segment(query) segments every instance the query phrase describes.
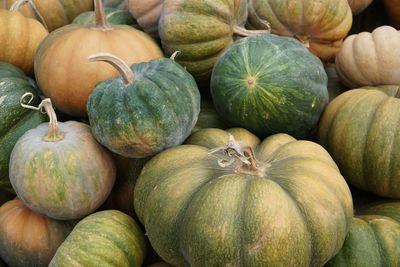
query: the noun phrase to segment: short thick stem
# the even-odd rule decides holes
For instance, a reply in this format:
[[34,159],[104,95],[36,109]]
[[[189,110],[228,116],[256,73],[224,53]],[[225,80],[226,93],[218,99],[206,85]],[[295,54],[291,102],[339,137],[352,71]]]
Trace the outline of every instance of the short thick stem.
[[102,0],[94,0],[95,19],[96,26],[103,29],[107,30],[112,28],[108,23],[106,17]]
[[133,72],[130,68],[123,60],[116,56],[112,54],[108,53],[98,53],[88,57],[89,62],[92,62],[103,61],[110,64],[115,68],[117,69],[123,79],[125,83],[125,84],[129,84],[134,81],[135,77]]
[[10,7],[10,11],[18,11],[21,6],[27,3],[28,3],[33,11],[35,16],[42,24],[46,29],[47,31],[48,29],[48,28],[45,20],[32,0],[18,0]]

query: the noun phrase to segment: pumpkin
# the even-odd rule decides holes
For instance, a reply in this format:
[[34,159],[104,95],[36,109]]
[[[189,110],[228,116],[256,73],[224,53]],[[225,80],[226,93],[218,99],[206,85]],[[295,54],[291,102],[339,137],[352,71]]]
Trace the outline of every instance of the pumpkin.
[[103,0],[104,7],[115,8],[123,10],[127,10],[128,8],[128,0]]
[[51,98],[55,106],[63,112],[73,116],[82,117],[87,115],[86,107],[87,99],[97,83],[104,80],[118,75],[118,71],[104,62],[91,63],[87,61],[88,56],[100,52],[107,52],[115,54],[129,64],[143,62],[163,56],[161,49],[148,35],[127,25],[109,25],[106,21],[101,0],[95,0],[96,18],[96,26],[90,25],[85,26],[76,24],[65,26],[52,33],[43,41],[38,50],[35,59],[35,77],[45,96]]
[[36,127],[40,124],[46,121],[46,117],[39,112],[32,111],[21,107],[20,102],[21,97],[27,92],[29,92],[33,94],[32,104],[38,104],[40,100],[35,82],[24,74],[24,72],[18,68],[10,64],[4,62],[0,62],[0,148],[0,189],[1,189],[13,192],[9,179],[9,160],[13,148],[18,139],[28,130]]
[[106,61],[116,66],[122,77],[107,80],[98,84],[88,100],[88,116],[92,131],[97,140],[111,151],[125,157],[140,158],[151,156],[167,148],[182,144],[190,134],[197,120],[200,109],[200,94],[193,78],[185,69],[171,59],[158,59],[139,64],[134,64],[131,68],[120,59],[110,54],[99,53],[90,57],[91,61]]
[[42,40],[48,35],[47,30],[36,20],[24,17],[18,10],[21,5],[27,1],[23,0],[19,0],[9,11],[7,10],[0,9],[0,29],[0,61],[7,62],[16,66],[23,70],[27,74],[33,74],[34,57],[37,49]]
[[398,145],[400,141],[396,131],[400,121],[400,115],[397,111],[400,107],[400,91],[399,86],[385,86],[380,88],[376,87],[365,87],[348,91],[335,98],[326,108],[320,120],[318,137],[319,141],[327,150],[338,165],[343,175],[349,183],[358,188],[375,194],[382,197],[400,198],[400,162],[398,158]]
[[389,19],[391,23],[396,29],[400,30],[400,0],[382,0],[383,3],[386,11],[387,11]]
[[335,56],[352,25],[352,12],[347,0],[325,0],[321,1],[307,0],[249,0],[249,15],[248,22],[251,28],[260,29],[265,29],[265,20],[269,23],[272,33],[280,35],[294,37],[303,42],[305,46],[309,48],[311,52],[318,56],[322,61],[330,61],[334,60]]
[[224,129],[228,128],[228,124],[219,115],[216,110],[212,102],[206,98],[202,98],[201,101],[200,112],[195,126],[192,131],[192,133],[193,133],[204,128],[215,128]]
[[319,59],[307,51],[301,43],[291,38],[272,35],[263,35],[244,38],[234,43],[221,55],[213,69],[211,81],[211,93],[215,107],[221,117],[235,126],[243,127],[260,136],[266,136],[277,133],[286,133],[298,138],[306,138],[317,125],[320,116],[325,106],[328,102],[327,77],[322,64]]
[[91,133],[89,125],[74,121],[70,121],[63,123],[58,123],[50,99],[44,99],[39,107],[45,110],[49,116],[51,122],[41,124],[37,127],[26,132],[15,145],[11,153],[9,174],[11,183],[18,197],[32,210],[52,218],[62,220],[79,219],[95,211],[107,198],[113,186],[115,179],[115,165],[108,151],[98,144]]
[[346,38],[335,60],[336,69],[341,82],[350,88],[355,88],[363,86],[384,85],[395,85],[400,84],[400,62],[397,60],[400,56],[400,32],[389,26],[382,26],[375,29],[372,33],[364,32],[355,35],[351,35]]
[[353,214],[352,198],[348,187],[334,162],[326,151],[318,144],[308,141],[299,141],[286,134],[279,134],[268,137],[262,142],[254,135],[244,129],[234,128],[226,131],[211,128],[197,131],[187,140],[187,144],[166,150],[152,158],[143,168],[136,185],[134,195],[134,206],[139,219],[143,223],[152,246],[164,261],[174,266],[321,266],[336,254],[342,246]]
[[[114,25],[119,25],[119,24],[132,26],[133,27],[137,29],[141,29],[135,18],[133,17],[129,11],[115,8],[105,8],[104,10],[107,22]],[[95,23],[95,12],[93,11],[89,11],[82,13],[74,19],[72,23],[76,24],[85,25],[94,25]]]
[[128,6],[129,10],[138,21],[141,26],[147,33],[156,38],[158,38],[158,25],[161,14],[162,7],[165,0],[149,0],[145,1],[141,0],[128,0]]
[[[47,28],[50,32],[65,25],[70,24],[76,16],[85,11],[93,10],[93,0],[29,0],[34,3],[35,7],[25,7],[21,10],[22,14],[28,17],[35,18],[38,16],[34,14],[38,11],[41,17],[44,21],[42,22]],[[8,8],[14,2],[17,0],[0,0],[0,7]]]
[[0,207],[0,257],[9,265],[13,267],[47,267],[55,253],[57,249],[73,229],[73,223],[65,221],[57,221],[40,214],[34,212],[29,209],[17,198],[6,203]]
[[360,13],[369,6],[372,2],[372,0],[348,0],[348,2],[353,13],[353,15],[356,15]]
[[370,266],[368,267],[389,266],[399,266],[400,262],[400,248],[398,245],[400,241],[400,202],[386,202],[373,205],[361,211],[359,216],[353,218],[349,233],[342,249],[326,266],[329,267],[341,267],[345,266],[358,267]]
[[201,86],[208,85],[212,69],[216,61],[225,48],[232,44],[236,36],[246,36],[265,33],[269,31],[248,31],[241,27],[245,24],[247,15],[247,0],[221,0],[209,1],[187,0],[172,0],[164,2],[161,17],[159,23],[159,33],[164,50],[167,55],[170,55],[176,51],[182,52],[176,61],[186,67],[189,72],[194,76]]
[[108,210],[95,213],[85,218],[79,222],[65,241],[59,248],[50,263],[48,267],[56,267],[95,266],[124,267],[140,267],[146,254],[146,247],[144,235],[136,222],[129,216],[119,211],[113,210]]

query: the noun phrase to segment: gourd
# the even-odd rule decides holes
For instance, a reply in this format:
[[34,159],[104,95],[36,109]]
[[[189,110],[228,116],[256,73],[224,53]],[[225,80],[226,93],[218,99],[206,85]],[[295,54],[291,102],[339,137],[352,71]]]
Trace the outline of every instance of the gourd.
[[165,0],[149,0],[145,1],[139,0],[128,0],[128,6],[129,10],[138,21],[139,25],[143,28],[145,32],[158,39],[158,24],[161,14],[163,4]]
[[[114,25],[118,25],[120,24],[124,25],[128,25],[140,30],[141,28],[139,24],[138,24],[136,20],[129,11],[115,8],[105,8],[104,10],[107,22]],[[76,24],[85,25],[95,25],[96,15],[94,11],[88,11],[83,13],[82,13],[74,19],[72,23]]]

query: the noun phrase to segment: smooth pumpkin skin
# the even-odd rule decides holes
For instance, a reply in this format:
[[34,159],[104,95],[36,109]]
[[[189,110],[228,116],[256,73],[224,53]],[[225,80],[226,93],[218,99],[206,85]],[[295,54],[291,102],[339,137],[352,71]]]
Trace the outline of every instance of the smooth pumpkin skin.
[[219,0],[211,1],[189,0],[169,0],[164,3],[161,16],[159,23],[159,33],[164,50],[167,55],[170,55],[176,51],[181,51],[181,54],[177,57],[176,61],[186,67],[189,72],[195,77],[198,82],[209,82],[212,69],[216,61],[225,48],[229,46],[234,40],[234,27],[244,25],[247,17],[246,0]]
[[309,44],[310,51],[324,61],[330,61],[334,60],[335,56],[352,25],[352,12],[347,0],[320,0],[322,1],[306,0],[249,0],[249,15],[248,22],[251,28],[260,29],[265,29],[265,21],[270,23],[272,33],[285,36],[295,37]]
[[164,58],[130,66],[134,76],[134,80],[126,84],[121,77],[104,81],[98,84],[88,100],[88,116],[93,134],[100,143],[115,153],[129,158],[142,158],[152,156],[170,147],[182,144],[190,134],[197,120],[200,109],[200,94],[194,79],[184,68],[174,61],[168,58]]
[[392,26],[399,30],[400,30],[400,0],[382,0],[382,1],[387,12]]
[[138,22],[144,30],[146,32],[152,36],[158,39],[158,25],[162,10],[163,4],[165,0],[149,0],[145,1],[141,0],[128,0],[128,6],[129,10],[138,21]]
[[22,69],[25,73],[29,75],[33,74],[34,58],[37,49],[44,38],[48,35],[48,31],[37,21],[33,19],[24,17],[19,11],[11,11],[0,9],[0,33],[0,61],[6,62],[14,65]]
[[14,199],[4,204],[0,208],[0,257],[9,265],[13,267],[47,267],[54,255],[57,249],[72,230],[74,226],[74,222],[62,221],[57,221],[32,211],[25,206],[22,201],[18,199]]
[[114,184],[115,178],[115,165],[108,151],[96,142],[90,130],[90,126],[79,122],[70,121],[63,123],[58,123],[59,129],[64,135],[64,139],[52,142],[43,140],[48,130],[48,123],[43,123],[36,128],[28,131],[17,141],[10,158],[10,181],[18,196],[30,209],[55,219],[66,220],[79,219],[95,211],[107,198]]
[[24,108],[20,104],[20,100],[23,94],[29,92],[35,95],[31,103],[33,105],[38,105],[40,101],[38,90],[34,81],[25,75],[23,71],[12,65],[4,62],[0,62],[0,147],[0,189],[1,189],[13,192],[9,179],[9,159],[13,148],[18,139],[28,130],[36,127],[47,120],[46,116],[45,116],[39,112]]
[[387,85],[400,84],[400,62],[397,60],[400,56],[400,32],[394,28],[389,26],[381,26],[372,31],[372,33],[364,32],[347,37],[344,42],[339,52],[336,57],[335,64],[338,75],[342,83],[351,88],[357,88],[363,86],[368,86]]
[[[198,131],[187,140],[187,144],[169,149],[155,156],[145,165],[135,187],[134,198],[135,211],[143,224],[153,248],[166,262],[174,266],[321,266],[339,251],[344,241],[353,213],[351,194],[347,185],[329,154],[318,144],[307,141],[299,141],[285,134],[270,136],[261,143],[257,137],[244,129],[236,128],[225,131],[211,128]],[[235,168],[235,164],[224,168],[217,163],[218,159],[227,159],[221,154],[209,154],[209,149],[226,146],[231,133],[241,148],[248,146],[252,147],[256,158],[261,162],[268,164],[260,176],[242,173]]]
[[220,57],[214,67],[211,79],[211,92],[214,105],[220,116],[234,126],[246,128],[259,136],[264,137],[278,133],[286,133],[298,138],[306,138],[317,125],[320,116],[328,101],[327,76],[320,60],[309,52],[302,44],[292,38],[273,35],[261,35],[241,39],[230,46]]
[[400,115],[397,111],[400,107],[400,100],[395,96],[399,90],[399,86],[382,86],[381,88],[375,87],[365,87],[348,91],[335,98],[326,108],[321,118],[319,125],[318,142],[325,147],[337,164],[347,182],[358,188],[375,194],[382,197],[400,198],[400,162],[398,150],[400,142],[400,137],[397,133],[400,119]]
[[360,13],[368,7],[372,2],[372,0],[348,0],[348,2],[353,13],[353,15],[356,15]]
[[[76,16],[77,16],[81,13],[91,10],[93,10],[93,0],[32,0],[38,10],[40,14],[44,19],[46,23],[48,31],[50,32],[65,25],[70,24]],[[27,5],[20,9],[22,14],[28,17],[32,18],[36,18],[34,11]],[[6,8],[8,9],[16,0],[0,0],[0,7]]]
[[131,217],[119,211],[113,210],[108,210],[95,213],[85,218],[79,222],[65,241],[59,248],[50,263],[49,267],[99,266],[116,267],[140,267],[145,257],[146,251],[145,237],[138,225]]
[[118,75],[118,71],[106,63],[102,62],[94,62],[90,63],[87,58],[95,53],[104,52],[110,53],[119,57],[129,65],[134,63],[145,62],[157,58],[163,57],[162,51],[152,38],[145,33],[127,25],[100,25],[96,26],[90,25],[85,26],[72,24],[65,26],[51,33],[41,44],[37,52],[35,59],[35,76],[38,84],[45,96],[51,98],[55,107],[67,114],[78,117],[86,117],[87,113],[86,106],[87,100],[97,83]]
[[[114,25],[128,25],[133,27],[137,29],[141,29],[140,25],[138,24],[136,20],[129,11],[115,8],[105,8],[104,11],[106,15],[107,22]],[[95,15],[94,11],[88,11],[83,13],[82,13],[74,19],[72,23],[74,24],[87,25],[95,25]]]

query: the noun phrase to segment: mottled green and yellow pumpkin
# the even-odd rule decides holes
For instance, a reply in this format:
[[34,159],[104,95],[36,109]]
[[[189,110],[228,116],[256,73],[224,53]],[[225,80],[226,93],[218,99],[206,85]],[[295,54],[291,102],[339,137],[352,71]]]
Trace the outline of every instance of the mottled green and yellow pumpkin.
[[129,158],[142,158],[154,155],[165,149],[182,144],[190,134],[197,120],[200,109],[200,94],[194,79],[185,69],[173,60],[168,58],[158,59],[138,64],[134,64],[130,67],[120,59],[110,54],[101,53],[90,57],[91,61],[105,61],[111,63],[119,70],[121,77],[106,80],[98,84],[89,98],[87,106],[88,116],[93,134],[99,142],[115,153]]
[[204,129],[196,132],[187,140],[187,144],[169,149],[155,156],[145,165],[135,187],[134,198],[135,211],[145,228],[153,248],[166,262],[175,266],[322,266],[339,251],[342,246],[353,215],[352,198],[348,187],[331,157],[320,145],[309,141],[299,141],[285,134],[273,135],[261,142],[257,137],[244,129],[236,128],[225,131],[218,129]]
[[152,36],[158,39],[158,26],[163,4],[165,0],[145,0],[147,1],[139,0],[127,0],[129,10],[134,16],[138,21],[138,22],[144,30],[146,32]]
[[47,267],[54,255],[57,249],[73,229],[74,223],[65,221],[56,221],[38,213],[32,211],[18,199],[14,199],[4,204],[0,207],[0,256],[10,267]]
[[[140,25],[138,24],[136,20],[129,11],[115,8],[105,8],[104,10],[107,22],[114,25],[128,25],[133,27],[137,29],[141,29]],[[88,11],[83,13],[82,13],[74,19],[72,23],[74,24],[87,25],[95,25],[96,18],[95,17],[96,15],[94,11]]]
[[87,116],[86,105],[87,99],[98,82],[118,75],[117,70],[104,62],[89,63],[87,59],[91,54],[102,52],[108,52],[116,55],[129,64],[143,62],[163,57],[162,51],[152,38],[145,33],[127,25],[110,25],[106,21],[101,0],[95,0],[96,20],[96,26],[90,25],[83,26],[74,24],[65,26],[52,33],[43,41],[38,50],[35,59],[35,76],[39,86],[46,97],[51,98],[56,108],[72,116]]
[[63,220],[79,219],[95,211],[107,198],[114,184],[115,178],[115,165],[108,151],[99,144],[92,135],[89,125],[74,121],[70,121],[58,124],[56,116],[49,99],[44,99],[39,107],[47,111],[50,119],[50,123],[44,123],[35,128],[28,131],[18,140],[11,152],[9,174],[11,183],[18,197],[32,210],[52,218]]
[[57,251],[54,257],[50,263],[49,267],[70,267],[93,266],[122,267],[140,267],[146,254],[146,247],[144,235],[136,222],[129,216],[119,211],[113,210],[108,210],[95,213],[85,218],[78,223],[71,233]]
[[400,127],[400,99],[400,86],[382,86],[381,88],[375,87],[365,87],[348,91],[340,95],[329,104],[322,115],[319,126],[319,143],[325,147],[337,164],[346,181],[358,188],[373,193],[382,197],[400,198],[400,135],[398,135],[398,127]]

